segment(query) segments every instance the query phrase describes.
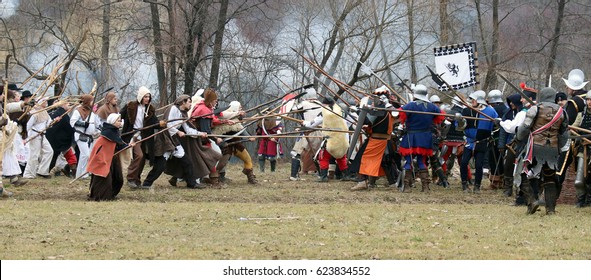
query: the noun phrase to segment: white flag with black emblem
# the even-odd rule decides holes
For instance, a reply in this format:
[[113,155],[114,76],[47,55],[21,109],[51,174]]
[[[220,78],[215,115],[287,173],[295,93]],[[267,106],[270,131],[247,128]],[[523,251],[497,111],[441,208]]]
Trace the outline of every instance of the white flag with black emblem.
[[[435,61],[436,67],[436,73],[455,90],[472,86],[478,83],[477,78],[477,59],[476,42],[470,42],[468,43],[458,44],[445,46],[434,48]],[[449,90],[446,84],[439,84],[439,90]]]

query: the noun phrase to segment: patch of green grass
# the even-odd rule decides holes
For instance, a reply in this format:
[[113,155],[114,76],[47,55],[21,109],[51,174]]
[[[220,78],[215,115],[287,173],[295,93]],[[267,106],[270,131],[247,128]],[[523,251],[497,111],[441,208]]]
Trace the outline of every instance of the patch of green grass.
[[305,181],[292,182],[288,180],[288,165],[283,166],[274,174],[257,174],[260,184],[256,186],[246,185],[246,177],[240,173],[241,166],[231,165],[227,173],[234,181],[222,189],[194,190],[168,186],[164,174],[151,190],[132,190],[125,186],[116,202],[92,202],[84,200],[88,190],[88,180],[68,185],[69,179],[57,177],[49,180],[35,180],[24,186],[10,189],[16,194],[13,198],[0,201],[3,216],[0,220],[0,259],[418,259],[591,259],[591,241],[589,219],[591,208],[577,209],[570,205],[557,205],[557,215],[547,217],[541,212],[525,216],[525,208],[509,206],[513,198],[503,198],[500,192],[486,191],[479,195],[463,194],[457,181],[449,191],[433,185],[431,193],[402,193],[382,187],[364,192],[349,192],[352,182],[333,181],[327,184],[316,183],[313,176],[304,176]]

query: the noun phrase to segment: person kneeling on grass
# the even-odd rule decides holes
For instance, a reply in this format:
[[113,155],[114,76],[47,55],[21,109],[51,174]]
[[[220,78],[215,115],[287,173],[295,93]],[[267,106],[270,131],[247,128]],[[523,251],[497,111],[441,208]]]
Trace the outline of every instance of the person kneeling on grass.
[[[108,116],[107,120],[103,125],[101,135],[95,144],[91,152],[87,170],[91,175],[89,200],[101,201],[102,200],[113,200],[120,191],[124,181],[122,173],[121,163],[118,155],[114,154],[128,146],[121,138],[119,130],[122,126],[121,114],[112,113]],[[129,145],[133,147],[136,143],[132,142]]]

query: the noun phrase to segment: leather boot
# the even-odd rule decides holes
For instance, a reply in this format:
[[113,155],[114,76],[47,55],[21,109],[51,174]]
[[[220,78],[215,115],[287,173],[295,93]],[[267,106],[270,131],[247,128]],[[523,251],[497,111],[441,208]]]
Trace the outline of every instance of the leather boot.
[[77,164],[71,164],[69,165],[70,171],[70,177],[72,178],[76,178],[76,176]]
[[408,193],[412,192],[411,188],[413,187],[413,183],[414,179],[413,180],[412,170],[405,170],[405,175],[403,181],[403,187],[402,192],[408,192]]
[[507,176],[503,177],[503,188],[504,190],[503,195],[507,197],[511,197],[513,193],[513,177],[511,176]]
[[274,161],[270,161],[271,172],[275,172],[276,168],[276,160],[272,160]]
[[530,180],[525,176],[527,175],[522,175],[522,180],[521,189],[525,197],[528,206],[526,214],[530,215],[536,213],[536,212],[539,207],[538,200],[533,191]]
[[421,192],[430,192],[430,186],[431,178],[429,178],[429,175],[428,170],[424,169],[420,170],[419,169],[418,176],[421,181]]
[[219,175],[220,175],[219,178],[220,182],[224,183],[228,183],[232,182],[232,180],[226,177],[226,172],[220,172]]
[[261,173],[264,173],[265,169],[265,161],[264,159],[262,160],[259,159],[259,168]]
[[221,182],[219,177],[211,177],[211,173],[210,175],[210,179],[211,187],[216,189],[220,189],[224,187],[224,184]]
[[27,182],[28,184],[28,180],[24,179],[17,175],[10,177],[10,184],[12,184],[14,186],[21,186],[26,184]]
[[545,201],[546,215],[551,215],[555,214],[555,210],[557,198],[557,191],[556,184],[553,182],[548,182],[550,183],[545,183],[542,185],[544,190]]
[[474,194],[480,194],[481,185],[479,183],[475,183],[473,191]]
[[582,208],[587,206],[586,203],[586,195],[584,194],[580,195],[577,195],[577,201],[575,205],[576,208]]
[[462,189],[464,193],[469,193],[471,191],[469,187],[469,182],[467,181],[462,181]]
[[448,188],[450,187],[446,177],[442,169],[440,167],[438,170],[437,168],[436,174],[439,178],[441,184],[444,188]]
[[246,169],[246,168],[242,170],[242,173],[246,175],[248,180],[248,183],[251,184],[256,184],[259,182],[256,179],[256,177],[253,172],[253,169]]
[[296,158],[292,158],[291,163],[291,167],[290,180],[295,181],[299,180],[299,174],[298,174],[300,170],[301,164],[300,160]]
[[[354,191],[370,190],[370,184],[372,180],[372,178],[374,178],[376,177],[369,177],[368,180],[364,180],[359,182],[349,190]],[[373,181],[375,187],[375,179]]]
[[328,182],[328,169],[322,169],[318,172],[319,174],[319,180],[318,178],[317,182]]
[[330,170],[329,172],[328,170],[328,179],[332,179],[331,180],[335,178],[335,171]]
[[352,181],[351,174],[348,168],[344,170],[343,169],[342,174],[341,181]]

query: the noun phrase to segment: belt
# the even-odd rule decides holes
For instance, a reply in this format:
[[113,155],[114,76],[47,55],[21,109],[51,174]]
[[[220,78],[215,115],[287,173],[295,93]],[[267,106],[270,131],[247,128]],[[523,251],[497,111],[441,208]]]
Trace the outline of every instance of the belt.
[[387,140],[391,139],[391,135],[390,134],[378,133],[372,133],[370,137],[370,138],[383,140]]

